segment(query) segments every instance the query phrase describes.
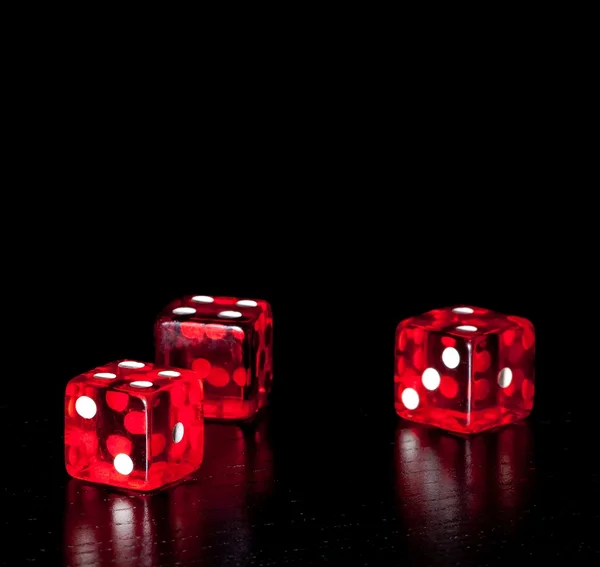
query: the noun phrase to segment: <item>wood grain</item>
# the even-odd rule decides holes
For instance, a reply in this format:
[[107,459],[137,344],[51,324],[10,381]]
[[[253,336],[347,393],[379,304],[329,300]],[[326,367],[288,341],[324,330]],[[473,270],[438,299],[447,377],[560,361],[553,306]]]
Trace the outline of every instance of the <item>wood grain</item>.
[[[3,565],[130,566],[220,565],[225,566],[318,565],[505,565],[509,561],[561,561],[579,564],[597,564],[600,548],[596,534],[598,522],[598,473],[585,456],[586,442],[576,422],[532,420],[466,439],[402,422],[393,416],[354,415],[345,422],[338,418],[321,430],[317,419],[311,426],[291,415],[266,415],[253,427],[208,425],[205,460],[201,469],[189,480],[152,495],[127,494],[69,479],[62,468],[62,442],[59,429],[45,419],[17,421],[21,438],[14,448],[15,462],[25,463],[25,457],[38,442],[37,458],[2,487]],[[3,431],[16,418],[2,410]]]

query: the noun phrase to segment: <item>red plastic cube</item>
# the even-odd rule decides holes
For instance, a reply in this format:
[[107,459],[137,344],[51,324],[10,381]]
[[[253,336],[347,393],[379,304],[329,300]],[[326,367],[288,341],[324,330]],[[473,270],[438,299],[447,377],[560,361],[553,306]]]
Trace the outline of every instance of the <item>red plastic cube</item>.
[[204,447],[203,386],[197,374],[189,369],[158,367],[148,363],[126,360],[115,362],[93,369],[74,378],[67,384],[65,402],[65,456],[67,473],[82,480],[142,491],[150,491],[176,481],[198,469],[202,463]]
[[241,299],[230,297],[189,296],[171,303],[159,314],[155,326],[156,360],[158,364],[172,365],[195,370],[204,381],[205,403],[204,407],[206,419],[243,421],[253,418],[258,411],[266,405],[272,382],[272,340],[273,320],[270,305],[265,300]]
[[528,416],[533,408],[535,387],[534,370],[535,333],[532,323],[523,317],[509,316],[474,306],[456,306],[432,311],[403,321],[397,326],[395,356],[395,407],[398,414],[408,420],[432,425],[447,430],[466,434],[475,433],[519,420]]

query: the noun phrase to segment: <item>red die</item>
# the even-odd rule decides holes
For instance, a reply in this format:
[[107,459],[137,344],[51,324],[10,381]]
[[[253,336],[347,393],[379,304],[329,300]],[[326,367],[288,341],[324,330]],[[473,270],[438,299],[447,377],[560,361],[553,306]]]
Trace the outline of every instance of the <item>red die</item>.
[[78,479],[141,491],[149,491],[178,480],[199,468],[203,460],[204,442],[203,390],[201,381],[195,372],[183,369],[155,367],[151,364],[132,361],[122,361],[108,364],[75,377],[67,384],[65,402],[65,456],[67,473]]
[[156,359],[158,364],[174,365],[195,370],[204,381],[205,403],[205,417],[222,420],[249,420],[266,404],[272,381],[272,317],[270,305],[266,301],[225,297],[191,296],[173,302],[167,306],[159,316],[155,325]]
[[535,335],[533,325],[523,317],[507,316],[477,307],[458,306],[452,308],[438,309],[404,320],[398,325],[396,334],[395,379],[396,386],[395,405],[397,413],[407,420],[429,424],[451,431],[469,434],[516,421],[529,415],[533,407],[534,391],[534,363]]

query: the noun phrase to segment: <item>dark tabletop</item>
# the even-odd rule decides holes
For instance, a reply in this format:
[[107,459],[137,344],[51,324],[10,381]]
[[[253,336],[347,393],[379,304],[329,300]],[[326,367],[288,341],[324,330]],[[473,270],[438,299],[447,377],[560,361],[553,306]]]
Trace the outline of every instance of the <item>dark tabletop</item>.
[[[593,565],[600,559],[598,495],[598,470],[577,422],[564,415],[552,420],[538,416],[496,431],[465,439],[389,417],[354,414],[326,429],[300,415],[276,411],[267,412],[253,427],[213,424],[207,426],[205,462],[200,470],[187,481],[150,495],[121,492],[69,479],[63,471],[61,445],[51,434],[47,417],[13,421],[6,410],[0,410],[2,430],[18,440],[5,462],[16,478],[2,488],[2,565],[29,564],[79,566],[121,565],[128,566],[215,565],[239,566],[355,564],[360,565],[505,565],[507,561],[550,561]],[[26,458],[33,446],[39,449],[33,461]]]

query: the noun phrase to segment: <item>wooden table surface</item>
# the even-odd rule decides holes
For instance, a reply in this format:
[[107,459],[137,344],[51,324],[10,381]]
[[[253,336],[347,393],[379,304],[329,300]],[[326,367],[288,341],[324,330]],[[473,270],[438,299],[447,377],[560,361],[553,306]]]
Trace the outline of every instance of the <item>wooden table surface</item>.
[[[396,419],[395,415],[353,414],[344,420],[339,414],[323,429],[324,413],[316,413],[309,423],[295,412],[269,411],[253,427],[211,424],[207,427],[205,462],[193,478],[152,495],[127,494],[69,479],[62,465],[62,440],[57,424],[46,418],[17,418],[10,408],[0,410],[2,428],[15,442],[7,463],[11,471],[2,489],[2,565],[129,566],[221,565],[225,566],[318,565],[505,565],[513,561],[597,565],[600,558],[598,491],[600,472],[577,420],[565,414],[548,419],[544,414],[497,431],[464,439]],[[31,447],[37,447],[37,454],[31,460]]]

